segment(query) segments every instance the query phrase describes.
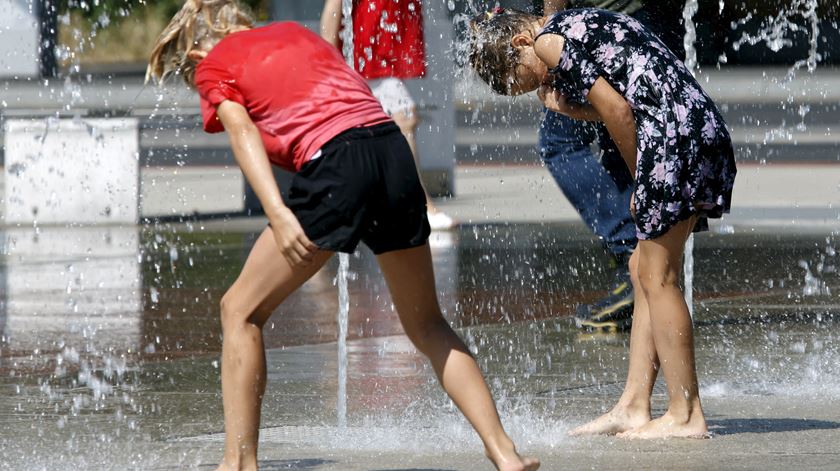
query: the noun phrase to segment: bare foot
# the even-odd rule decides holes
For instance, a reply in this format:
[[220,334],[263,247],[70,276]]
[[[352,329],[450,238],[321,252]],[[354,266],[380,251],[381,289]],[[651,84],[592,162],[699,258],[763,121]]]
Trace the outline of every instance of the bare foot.
[[650,422],[651,418],[649,410],[645,409],[635,409],[616,406],[612,410],[592,421],[578,427],[570,431],[569,435],[573,436],[590,435],[611,435],[635,429],[644,425]]
[[636,439],[679,438],[693,438],[697,439],[710,438],[706,423],[702,411],[699,410],[690,416],[688,420],[680,420],[668,411],[663,416],[635,429],[627,431],[618,435],[620,438]]
[[501,462],[493,462],[497,470],[502,471],[535,471],[540,467],[540,463],[538,459],[534,458],[525,458],[517,457],[516,462],[509,461]]
[[535,471],[540,467],[540,463],[538,459],[534,458],[522,457],[513,449],[507,452],[499,452],[498,456],[494,457],[489,452],[487,457],[491,460],[498,471]]

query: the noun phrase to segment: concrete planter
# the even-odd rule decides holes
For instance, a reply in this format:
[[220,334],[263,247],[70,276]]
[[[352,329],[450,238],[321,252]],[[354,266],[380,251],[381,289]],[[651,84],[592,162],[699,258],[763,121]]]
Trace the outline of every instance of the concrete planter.
[[5,224],[137,223],[139,215],[138,123],[136,119],[106,119],[64,120],[49,119],[45,120],[8,120],[5,125]]
[[[38,20],[33,11],[34,5],[29,0],[2,0],[0,4],[0,78],[19,78],[37,77],[39,73],[39,29]],[[7,97],[7,101],[12,101]]]

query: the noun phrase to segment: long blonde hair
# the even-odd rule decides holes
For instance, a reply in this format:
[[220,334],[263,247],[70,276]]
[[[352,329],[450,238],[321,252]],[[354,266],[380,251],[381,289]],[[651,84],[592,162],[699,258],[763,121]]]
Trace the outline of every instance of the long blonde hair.
[[153,80],[161,84],[172,75],[180,75],[188,87],[194,87],[195,65],[187,56],[194,49],[208,50],[226,35],[236,29],[253,27],[254,20],[250,13],[235,0],[186,0],[185,4],[174,16],[155,42],[149,61],[146,74],[146,82]]

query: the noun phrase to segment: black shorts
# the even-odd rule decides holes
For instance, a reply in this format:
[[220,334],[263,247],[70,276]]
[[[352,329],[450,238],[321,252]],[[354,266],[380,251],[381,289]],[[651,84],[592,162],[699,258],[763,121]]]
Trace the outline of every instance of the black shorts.
[[326,250],[352,253],[361,240],[376,254],[424,245],[430,233],[424,190],[420,182],[411,150],[399,129],[392,121],[378,125],[348,129],[329,141],[321,149],[321,156],[305,164],[294,176],[284,198],[286,204],[295,214],[307,236],[320,248]]

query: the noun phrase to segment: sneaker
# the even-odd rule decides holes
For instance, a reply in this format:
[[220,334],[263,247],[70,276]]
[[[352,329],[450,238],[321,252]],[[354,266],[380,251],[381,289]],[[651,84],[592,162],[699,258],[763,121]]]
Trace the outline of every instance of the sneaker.
[[453,228],[456,224],[454,220],[451,217],[440,211],[432,213],[431,212],[427,213],[427,217],[432,230],[448,230]]
[[627,267],[623,266],[616,269],[614,286],[607,295],[591,304],[578,305],[574,318],[577,327],[601,331],[616,332],[620,330],[627,330],[631,327],[634,302],[634,294]]

